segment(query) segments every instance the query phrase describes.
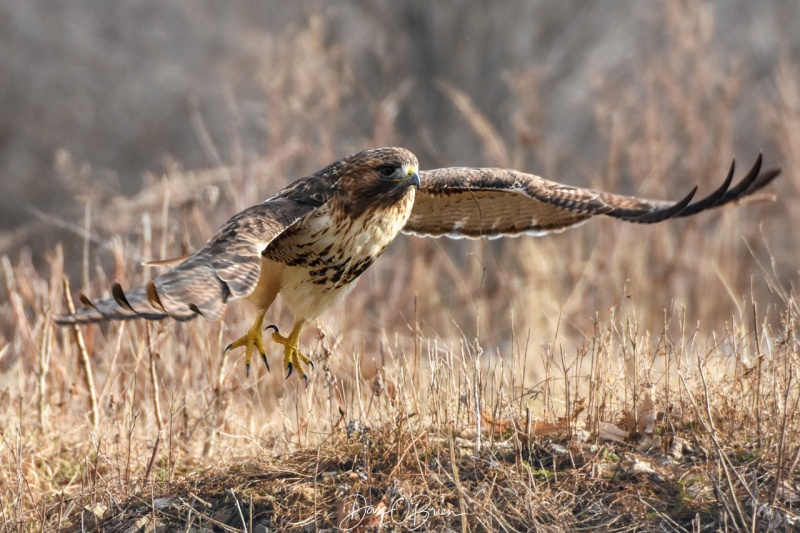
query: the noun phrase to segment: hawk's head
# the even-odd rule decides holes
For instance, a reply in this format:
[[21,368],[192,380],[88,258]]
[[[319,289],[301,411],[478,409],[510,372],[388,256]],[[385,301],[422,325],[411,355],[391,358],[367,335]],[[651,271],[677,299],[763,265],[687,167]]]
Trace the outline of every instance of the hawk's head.
[[377,209],[390,207],[398,203],[408,201],[413,202],[414,190],[420,188],[420,179],[418,173],[418,161],[414,154],[403,148],[390,147],[366,150],[343,159],[338,170],[340,174],[336,188],[339,195],[344,201],[351,213],[359,214],[370,209]]

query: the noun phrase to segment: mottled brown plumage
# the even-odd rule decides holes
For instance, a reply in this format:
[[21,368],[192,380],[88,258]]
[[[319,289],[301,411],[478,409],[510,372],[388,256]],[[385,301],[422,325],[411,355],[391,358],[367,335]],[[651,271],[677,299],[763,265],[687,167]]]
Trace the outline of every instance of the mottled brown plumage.
[[772,169],[761,172],[762,158],[760,154],[753,166],[735,187],[731,188],[734,171],[733,163],[724,182],[718,189],[703,199],[693,202],[697,187],[679,202],[672,202],[642,199],[569,186],[514,170],[487,168],[465,168],[453,167],[420,172],[421,188],[416,195],[414,208],[403,232],[424,236],[473,237],[496,237],[521,234],[542,235],[546,233],[562,231],[583,222],[596,215],[604,215],[635,223],[655,223],[671,218],[690,216],[705,210],[738,200],[763,188],[779,175],[780,169]]
[[260,332],[264,314],[279,293],[296,318],[294,328],[287,338],[275,332],[272,339],[284,346],[284,364],[290,374],[294,367],[305,377],[302,366],[311,361],[299,351],[299,336],[303,326],[340,300],[400,231],[417,235],[479,238],[561,231],[601,214],[631,222],[654,223],[671,218],[687,216],[740,199],[768,185],[781,171],[777,169],[761,172],[761,155],[747,175],[731,189],[734,165],[721,186],[707,197],[692,203],[696,189],[677,203],[639,199],[564,185],[512,169],[448,168],[418,172],[416,156],[403,148],[386,148],[364,151],[334,163],[312,175],[295,182],[267,200],[233,216],[203,248],[146,285],[125,291],[116,283],[112,288],[112,296],[93,303],[84,297],[80,298],[87,307],[76,314],[56,318],[62,324],[141,317],[151,319],[171,317],[183,321],[201,315],[213,321],[221,316],[229,300],[247,298],[259,311],[251,331],[227,347],[245,346],[248,371],[251,351],[256,348],[267,363]]

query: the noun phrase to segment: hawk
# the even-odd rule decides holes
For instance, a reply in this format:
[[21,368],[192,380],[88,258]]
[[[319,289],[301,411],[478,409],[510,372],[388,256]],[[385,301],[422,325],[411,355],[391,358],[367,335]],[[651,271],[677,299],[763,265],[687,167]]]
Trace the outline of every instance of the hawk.
[[[404,148],[369,149],[342,159],[286,187],[272,197],[233,216],[204,246],[172,269],[138,287],[124,291],[118,283],[112,284],[112,297],[93,302],[81,294],[84,310],[55,319],[60,325],[138,318],[153,320],[169,317],[182,321],[201,315],[210,320],[219,320],[229,300],[248,299],[258,310],[249,332],[226,347],[225,351],[244,346],[246,371],[249,376],[252,351],[257,350],[269,370],[261,331],[272,328],[271,339],[284,347],[283,364],[287,379],[294,370],[308,383],[306,367],[314,364],[300,349],[301,329],[346,296],[360,276],[401,232],[422,236],[468,238],[560,232],[600,214],[634,223],[651,223],[688,216],[738,200],[763,188],[779,175],[780,169],[761,171],[761,154],[747,174],[733,187],[734,164],[721,185],[706,197],[693,202],[697,186],[678,202],[640,199],[561,184],[515,170],[490,168],[444,168],[420,172],[416,156]],[[284,337],[275,325],[263,328],[264,315],[279,293],[295,317],[292,331]]]

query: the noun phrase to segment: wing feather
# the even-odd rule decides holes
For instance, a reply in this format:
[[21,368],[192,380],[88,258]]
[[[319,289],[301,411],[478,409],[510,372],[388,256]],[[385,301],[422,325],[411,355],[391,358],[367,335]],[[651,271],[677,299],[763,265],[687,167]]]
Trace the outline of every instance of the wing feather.
[[125,291],[116,282],[112,288],[112,297],[93,302],[81,294],[81,301],[88,307],[75,314],[57,317],[56,322],[61,324],[94,322],[110,319],[124,319],[141,317],[149,319],[160,319],[168,316],[178,320],[189,320],[199,314],[210,320],[217,320],[224,310],[228,300],[245,297],[255,289],[259,278],[262,252],[273,240],[317,208],[315,204],[298,202],[291,198],[276,197],[244,210],[229,220],[206,245],[176,267],[152,280],[146,285]]
[[754,193],[773,181],[780,173],[780,169],[761,170],[762,158],[760,153],[753,167],[735,186],[731,187],[735,168],[733,163],[722,185],[706,197],[693,201],[697,186],[679,202],[643,199],[564,185],[534,175],[506,169],[453,167],[420,172],[421,188],[416,194],[414,208],[403,231],[421,236],[476,237],[494,237],[503,235],[540,234],[562,231],[579,224],[596,215],[604,215],[635,223],[654,223],[673,218],[688,216],[738,200]]

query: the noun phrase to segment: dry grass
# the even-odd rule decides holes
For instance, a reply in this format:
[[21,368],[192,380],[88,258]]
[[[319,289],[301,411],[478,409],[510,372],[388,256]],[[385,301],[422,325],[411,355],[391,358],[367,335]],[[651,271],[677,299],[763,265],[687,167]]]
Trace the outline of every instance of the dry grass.
[[[120,323],[82,328],[80,343],[72,329],[53,327],[52,314],[64,309],[65,253],[55,248],[45,264],[3,258],[4,298],[0,299],[0,531],[74,529],[132,531],[161,526],[237,531],[292,530],[358,526],[350,506],[356,500],[375,509],[359,526],[410,528],[415,517],[422,529],[487,530],[761,530],[798,524],[800,442],[798,308],[793,286],[800,243],[787,228],[800,227],[796,165],[800,134],[797,69],[788,61],[775,73],[774,92],[754,102],[765,121],[744,134],[773,131],[776,143],[766,160],[785,162],[778,203],[727,209],[690,220],[647,227],[600,221],[548,239],[450,243],[402,238],[364,277],[343,308],[324,317],[302,339],[318,366],[308,387],[259,367],[245,380],[242,353],[221,354],[223,345],[248,326],[246,313],[233,306],[220,323]],[[87,220],[67,223],[87,241],[82,265],[68,262],[73,288],[98,297],[117,279],[128,286],[152,274],[136,267],[142,259],[177,255],[197,247],[228,215],[285,184],[283,176],[297,176],[366,145],[403,144],[392,125],[405,88],[367,105],[370,120],[349,121],[358,100],[343,51],[324,45],[316,18],[288,45],[272,44],[263,64],[265,105],[277,111],[263,159],[241,158],[204,172],[173,171],[155,178],[134,198],[93,196],[81,188],[86,170],[63,154],[58,169],[87,199]],[[673,45],[654,52],[635,91],[597,80],[597,131],[608,139],[608,159],[602,164],[572,158],[592,186],[666,197],[690,187],[699,176],[720,177],[737,142],[736,110],[752,97],[737,82],[741,66],[721,65],[703,53],[708,34],[706,14],[671,9],[665,34]],[[509,74],[517,142],[505,142],[468,96],[442,85],[489,155],[522,166],[536,133],[526,130],[538,112],[534,73]],[[555,158],[539,171],[558,180],[561,163]],[[277,305],[267,319],[285,325],[289,316]],[[94,424],[88,375],[94,381],[97,420]]]

